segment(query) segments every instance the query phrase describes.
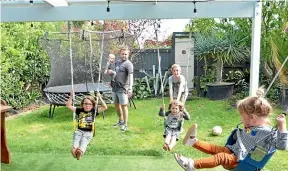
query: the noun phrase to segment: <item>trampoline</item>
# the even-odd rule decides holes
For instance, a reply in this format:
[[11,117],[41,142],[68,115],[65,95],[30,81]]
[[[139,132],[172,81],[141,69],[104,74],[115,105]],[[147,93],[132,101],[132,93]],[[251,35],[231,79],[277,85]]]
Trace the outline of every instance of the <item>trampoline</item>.
[[[99,91],[102,95],[103,99],[106,103],[113,103],[111,95],[112,89],[108,83],[107,84],[101,83],[84,83],[82,84],[74,84],[74,88],[75,98],[74,102],[76,105],[80,105],[81,101],[86,95],[90,95],[90,93],[96,91],[99,85]],[[65,86],[60,86],[48,87],[43,90],[47,99],[48,99],[50,103],[49,116],[51,118],[53,118],[56,106],[63,106],[69,98],[71,89],[73,87],[70,85],[63,85]]]
[[41,38],[39,40],[40,45],[45,49],[49,57],[51,69],[49,80],[46,86],[43,90],[43,93],[50,103],[49,117],[53,118],[56,106],[64,106],[69,98],[71,89],[73,88],[75,94],[74,105],[79,106],[83,97],[91,94],[97,91],[101,93],[106,103],[112,103],[112,89],[110,86],[111,77],[103,75],[105,68],[109,53],[118,54],[121,46],[125,45],[131,48],[135,40],[134,36],[121,30],[102,32],[92,31],[88,31],[83,31],[62,33],[47,33]]

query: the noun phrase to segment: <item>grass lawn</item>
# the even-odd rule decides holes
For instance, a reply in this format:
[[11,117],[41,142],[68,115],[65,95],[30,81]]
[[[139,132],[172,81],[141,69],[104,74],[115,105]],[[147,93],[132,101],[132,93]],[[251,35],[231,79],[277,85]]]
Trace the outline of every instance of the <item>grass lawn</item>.
[[[78,161],[73,158],[70,152],[71,148],[73,129],[72,113],[68,111],[65,107],[57,107],[53,119],[48,118],[49,107],[43,107],[27,115],[24,115],[6,122],[8,144],[11,154],[12,164],[1,164],[2,171],[26,171],[30,170],[34,171],[75,170],[94,170],[105,171],[117,169],[119,171],[136,171],[134,170],[148,171],[175,170],[177,171],[184,170],[175,162],[172,154],[175,152],[197,159],[202,157],[209,156],[189,147],[183,146],[181,142],[186,131],[192,123],[197,122],[199,126],[198,135],[199,138],[208,142],[224,145],[228,136],[240,121],[239,116],[234,108],[232,108],[228,101],[211,101],[207,99],[199,98],[194,98],[186,103],[186,107],[191,116],[191,121],[185,121],[185,129],[181,136],[180,140],[172,152],[166,152],[162,149],[163,141],[163,118],[158,116],[158,111],[162,101],[161,99],[140,100],[135,101],[137,109],[129,108],[129,120],[128,131],[124,133],[120,132],[119,128],[113,128],[112,126],[117,120],[114,105],[109,105],[109,109],[105,113],[105,120],[101,115],[97,117],[96,135],[90,143],[84,156]],[[277,151],[276,153],[268,163],[264,170],[268,171],[281,171],[288,170],[288,151]],[[216,125],[222,126],[223,131],[222,135],[216,137],[211,135],[211,128]],[[209,170],[223,171],[222,167]],[[274,114],[282,112],[280,110],[276,110]],[[166,103],[169,99],[165,99]]]

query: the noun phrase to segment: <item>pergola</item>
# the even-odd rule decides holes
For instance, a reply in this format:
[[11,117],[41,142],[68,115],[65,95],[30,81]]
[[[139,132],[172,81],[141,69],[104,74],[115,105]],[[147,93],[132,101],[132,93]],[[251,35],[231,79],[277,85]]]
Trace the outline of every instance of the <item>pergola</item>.
[[252,30],[250,79],[250,95],[254,95],[258,89],[259,79],[260,51],[261,27],[262,2],[258,0],[112,0],[108,1],[102,0],[1,0],[1,22],[25,22],[36,21],[40,22],[57,21],[69,21],[92,20],[114,20],[137,19],[164,19],[217,18],[252,18]]

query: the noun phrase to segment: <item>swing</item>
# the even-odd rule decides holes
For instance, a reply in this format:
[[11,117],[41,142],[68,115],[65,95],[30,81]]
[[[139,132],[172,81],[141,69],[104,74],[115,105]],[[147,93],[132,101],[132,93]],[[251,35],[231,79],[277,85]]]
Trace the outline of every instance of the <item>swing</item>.
[[[273,134],[275,134],[278,129],[275,125],[272,129],[270,134],[259,141],[255,143],[255,148],[251,149],[247,156],[241,161],[239,163],[237,167],[230,170],[233,171],[260,171],[265,165],[273,155],[276,151],[276,149],[274,148],[269,148],[269,150],[258,145],[257,144],[258,142],[262,141],[268,137],[271,136],[273,139]],[[234,144],[239,136],[238,136],[240,131],[242,131],[243,130],[238,127],[242,123],[238,124],[236,129],[231,133],[227,140],[226,145],[230,145]],[[280,73],[285,64],[288,60],[288,56],[287,56],[279,70],[268,87],[267,90],[264,95],[265,97],[268,92],[276,79]],[[288,106],[285,111],[283,113],[286,117],[288,110]],[[244,146],[240,138],[238,141],[239,141],[240,146]],[[241,148],[244,149],[246,148]]]
[[[98,90],[94,91],[94,97],[93,94],[93,93],[90,92],[90,96],[91,94],[94,99],[96,95],[96,102],[93,115],[92,130],[91,130],[93,133],[93,137],[95,136],[96,118],[96,117],[98,110],[98,105],[99,99],[97,94],[100,93],[99,90],[99,84],[97,84],[97,89]],[[69,43],[70,49],[69,47],[70,56],[71,74],[71,86],[74,91],[74,87],[73,70],[73,66],[72,49],[72,45],[71,30],[71,26],[69,22],[68,27]],[[101,74],[101,70],[103,54],[104,35],[104,31],[103,29],[102,38],[101,47],[99,64],[98,69],[98,83],[100,83]],[[73,118],[74,132],[76,129],[77,121],[75,112],[73,112]],[[90,49],[91,47],[92,48],[92,41],[91,32],[89,32],[90,42]],[[75,104],[74,103],[75,93],[73,92],[72,104],[73,108]],[[94,80],[92,76],[92,82],[94,85]],[[103,115],[103,120],[104,118],[104,113]],[[92,52],[93,50],[91,49],[91,51]],[[93,55],[92,53],[91,55]]]
[[[161,87],[162,99],[162,104],[164,104],[164,89],[162,76],[161,67],[161,58],[159,48],[158,32],[157,34],[158,30],[159,31],[158,29],[160,28],[160,24],[156,22],[153,24],[155,24],[154,27],[156,39],[157,50],[158,62],[158,72],[160,80]],[[164,117],[163,124],[164,128],[166,128],[166,123],[167,119],[165,115],[165,107],[163,110],[164,114],[163,119]]]
[[[263,141],[269,138],[273,138],[273,136],[277,131],[278,130],[277,126],[274,126],[271,131],[271,133],[262,139],[255,143],[255,147],[253,148],[243,160],[241,160],[236,168],[231,169],[231,171],[260,171],[266,164],[273,155],[277,150],[277,149],[273,147],[269,147],[268,149],[263,147],[257,144],[261,141]],[[238,124],[236,129],[232,131],[230,135],[227,140],[226,145],[233,145],[236,141],[238,139],[240,146],[244,146],[241,140],[239,135],[240,131],[244,131],[238,126],[242,123]],[[287,111],[288,113],[288,107],[285,112],[282,113],[286,116]]]

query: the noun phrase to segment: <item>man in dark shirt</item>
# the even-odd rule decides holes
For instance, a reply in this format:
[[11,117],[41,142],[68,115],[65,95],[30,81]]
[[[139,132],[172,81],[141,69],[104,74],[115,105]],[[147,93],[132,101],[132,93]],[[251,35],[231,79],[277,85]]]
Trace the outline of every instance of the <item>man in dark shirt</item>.
[[[114,103],[119,119],[117,123],[112,126],[116,127],[120,127],[121,132],[125,132],[128,128],[128,109],[127,105],[129,101],[128,97],[132,97],[133,76],[133,66],[132,62],[128,59],[130,52],[131,51],[127,48],[129,47],[125,47],[121,49],[121,59],[117,60],[115,64],[115,69],[116,75],[114,81],[113,83],[112,81],[112,95]],[[108,74],[110,74],[114,71],[108,69]]]

